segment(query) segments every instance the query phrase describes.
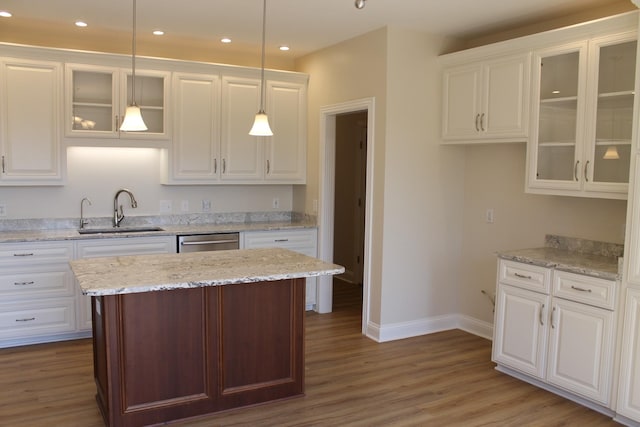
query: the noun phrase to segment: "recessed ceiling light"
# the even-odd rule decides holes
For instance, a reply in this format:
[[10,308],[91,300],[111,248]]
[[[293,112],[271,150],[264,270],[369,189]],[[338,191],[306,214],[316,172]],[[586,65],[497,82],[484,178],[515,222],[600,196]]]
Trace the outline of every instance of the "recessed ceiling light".
[[231,43],[231,38],[227,37],[223,37],[220,41],[223,43]]
[[0,11],[0,17],[10,17],[13,15],[10,12],[6,11]]
[[553,89],[552,94],[558,94],[561,92],[558,90],[554,90]]
[[289,46],[285,45],[283,45],[279,47],[279,50],[284,51],[288,51],[290,50]]
[[82,21],[76,21],[75,24],[76,26],[81,27],[86,27],[89,25],[86,22]]
[[166,34],[163,32],[165,31],[159,30],[154,30],[153,33],[153,35],[157,35],[158,36]]

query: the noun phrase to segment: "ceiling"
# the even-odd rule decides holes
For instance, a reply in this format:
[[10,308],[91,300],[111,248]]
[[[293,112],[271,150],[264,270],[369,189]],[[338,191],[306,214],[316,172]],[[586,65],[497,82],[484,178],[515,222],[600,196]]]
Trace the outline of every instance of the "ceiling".
[[[564,15],[578,13],[590,8],[603,7],[622,0],[366,0],[366,6],[362,10],[355,9],[354,0],[267,0],[267,36],[268,52],[296,57],[388,25],[448,36],[468,37],[512,28]],[[145,35],[160,27],[166,35],[152,38],[159,43],[176,38],[202,43],[218,44],[222,35],[234,39],[229,49],[259,49],[261,33],[262,0],[137,0],[138,35]],[[2,24],[10,19],[12,24],[26,28],[42,27],[57,33],[80,31],[72,25],[78,19],[86,21],[89,26],[81,31],[103,33],[107,37],[114,32],[130,33],[132,22],[132,0],[0,0],[0,9],[13,13],[13,18],[0,18],[0,37]],[[277,53],[277,46],[285,44],[292,48],[289,53]]]

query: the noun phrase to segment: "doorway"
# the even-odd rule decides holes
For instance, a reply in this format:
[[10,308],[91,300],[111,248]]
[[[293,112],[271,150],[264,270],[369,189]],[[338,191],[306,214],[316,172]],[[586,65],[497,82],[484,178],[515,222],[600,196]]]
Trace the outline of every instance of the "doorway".
[[345,267],[345,273],[333,277],[333,295],[332,310],[343,309],[354,309],[361,310],[364,254],[364,227],[365,219],[364,210],[365,204],[367,132],[367,110],[336,115],[334,211],[333,252],[333,262]]
[[[366,167],[364,207],[363,249],[362,264],[362,333],[366,335],[369,322],[370,288],[369,283],[371,264],[372,207],[373,181],[374,172],[373,165],[375,139],[374,135],[375,123],[375,98],[366,98],[321,108],[320,139],[320,166],[321,174],[318,205],[318,221],[319,231],[318,240],[319,258],[329,262],[334,262],[334,241],[336,170],[336,137],[337,117],[340,115],[359,112],[366,113]],[[332,311],[333,290],[333,278],[329,276],[320,276],[318,280],[316,310],[320,313],[327,313]]]

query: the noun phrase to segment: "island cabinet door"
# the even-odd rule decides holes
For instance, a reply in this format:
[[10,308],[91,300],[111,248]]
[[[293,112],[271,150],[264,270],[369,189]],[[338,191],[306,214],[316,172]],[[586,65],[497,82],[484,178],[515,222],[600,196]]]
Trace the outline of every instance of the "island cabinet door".
[[274,400],[304,394],[304,328],[305,278],[224,286],[219,286],[220,338],[220,358],[219,395],[225,409]]
[[219,410],[220,406],[216,398],[215,376],[218,371],[216,366],[217,340],[208,337],[215,337],[217,332],[217,294],[214,288],[197,288],[95,297],[93,301],[94,343],[94,372],[98,390],[97,401],[107,424],[111,426],[140,426],[160,423],[169,420],[178,419]]

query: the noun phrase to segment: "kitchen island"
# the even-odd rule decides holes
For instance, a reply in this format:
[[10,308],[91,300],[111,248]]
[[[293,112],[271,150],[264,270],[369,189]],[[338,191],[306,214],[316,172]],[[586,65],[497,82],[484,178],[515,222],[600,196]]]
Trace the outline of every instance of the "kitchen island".
[[305,277],[343,273],[344,268],[284,249],[250,249],[226,251],[96,258],[71,261],[71,267],[84,294],[92,296],[94,375],[97,387],[96,399],[107,426],[137,426],[157,424],[304,394],[304,339]]

